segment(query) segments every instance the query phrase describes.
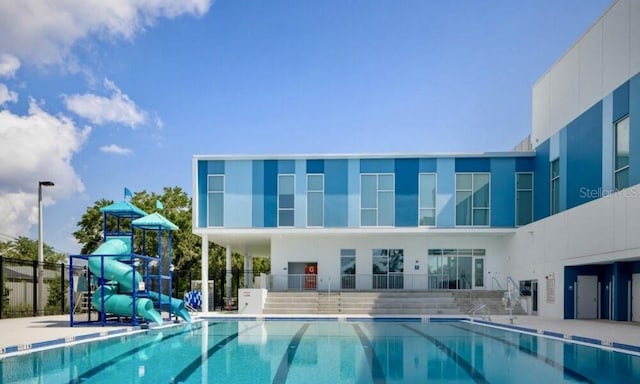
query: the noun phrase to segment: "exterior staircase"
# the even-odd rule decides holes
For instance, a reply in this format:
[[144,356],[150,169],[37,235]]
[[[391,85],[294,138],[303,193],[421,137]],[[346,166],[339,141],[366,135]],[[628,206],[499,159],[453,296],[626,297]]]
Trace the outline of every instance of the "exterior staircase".
[[[426,291],[392,290],[390,291],[366,291],[316,292],[269,292],[267,296],[263,314],[347,314],[390,315],[442,315],[459,316],[468,315],[471,310],[479,305],[486,305],[486,312],[493,315],[502,315],[507,313],[502,302],[504,291],[490,291],[476,290],[470,291],[448,290]],[[519,312],[513,314],[523,314],[521,307]]]

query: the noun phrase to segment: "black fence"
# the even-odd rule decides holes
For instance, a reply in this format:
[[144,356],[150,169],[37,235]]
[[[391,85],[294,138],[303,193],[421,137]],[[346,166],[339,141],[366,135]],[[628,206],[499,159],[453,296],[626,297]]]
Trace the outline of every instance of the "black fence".
[[[70,273],[69,266],[65,264],[40,263],[30,260],[12,259],[0,256],[0,280],[1,286],[0,319],[5,318],[69,314],[69,279]],[[228,309],[229,298],[226,297],[226,284],[227,270],[210,270],[209,276],[210,286],[213,290],[210,300],[209,310]],[[192,270],[181,270],[173,272],[172,279],[172,295],[177,298],[182,299],[185,293],[195,289],[202,289],[197,283],[201,278],[200,271]],[[237,299],[237,293],[239,288],[251,286],[251,282],[244,279],[250,276],[259,276],[262,271],[230,270],[232,299]],[[73,269],[74,289],[78,289],[81,276],[86,276],[86,268],[74,265]],[[81,302],[76,298],[76,305]],[[41,283],[38,276],[42,277]]]
[[[69,313],[68,291],[69,287],[69,266],[64,264],[39,263],[31,260],[11,259],[0,256],[0,281],[1,285],[0,318],[24,317],[29,316],[64,314]],[[74,275],[82,274],[82,268],[74,269]]]
[[[213,310],[230,309],[228,305],[230,301],[237,303],[238,288],[248,287],[252,287],[252,281],[246,281],[250,279],[257,277],[262,273],[269,273],[269,271],[255,270],[240,270],[234,269],[229,271],[223,270],[210,270],[208,277],[210,288],[214,293],[210,298],[209,310]],[[201,272],[190,270],[175,271],[173,276],[174,296],[181,299],[185,293],[191,290],[201,290]],[[227,297],[227,274],[231,274],[231,297]]]

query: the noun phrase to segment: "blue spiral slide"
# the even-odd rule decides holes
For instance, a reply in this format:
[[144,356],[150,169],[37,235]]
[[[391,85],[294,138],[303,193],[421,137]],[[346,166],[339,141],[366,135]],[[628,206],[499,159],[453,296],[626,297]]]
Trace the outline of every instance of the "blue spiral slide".
[[[142,276],[131,266],[117,260],[118,255],[127,255],[131,253],[128,245],[120,239],[110,239],[103,243],[92,255],[104,257],[89,257],[88,268],[95,275],[104,277],[105,283],[97,289],[92,296],[91,301],[92,305],[96,310],[101,311],[102,297],[104,297],[104,312],[124,316],[129,316],[133,313],[151,322],[162,324],[162,316],[154,307],[152,300],[145,298],[136,298],[135,303],[135,313],[133,309],[134,299],[129,295],[117,293],[117,286],[108,284],[109,280],[117,282],[123,290],[130,291],[137,290],[139,285],[142,281]],[[186,310],[184,301],[155,292],[148,292],[151,297],[164,303],[170,303],[170,311],[187,322],[191,322],[190,313]]]

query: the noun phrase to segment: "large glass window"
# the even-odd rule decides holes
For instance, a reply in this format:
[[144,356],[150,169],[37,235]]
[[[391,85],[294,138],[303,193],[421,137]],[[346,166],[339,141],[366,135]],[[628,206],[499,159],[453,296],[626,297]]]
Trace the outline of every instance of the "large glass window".
[[294,226],[294,204],[295,188],[294,175],[285,174],[285,175],[278,175],[278,226],[285,227],[290,226]]
[[484,257],[486,254],[485,249],[428,249],[428,280],[430,289],[465,289],[480,288],[484,287]]
[[614,169],[615,186],[616,190],[620,190],[629,186],[629,141],[630,119],[628,116],[618,121],[615,125],[615,171]]
[[361,177],[361,226],[394,226],[395,205],[394,178],[394,174],[363,174]]
[[560,178],[559,159],[551,161],[551,178],[550,182],[551,192],[551,214],[559,213],[560,191]]
[[403,261],[404,251],[401,249],[373,249],[372,254],[373,261],[372,265],[373,279],[373,289],[403,289]]
[[524,173],[516,173],[516,225],[520,226],[532,222],[533,218],[533,173],[529,172]]
[[356,287],[355,281],[356,275],[356,249],[341,249],[341,289],[355,289]]
[[224,175],[208,175],[208,184],[207,188],[208,194],[208,226],[220,227],[224,225]]
[[322,227],[324,224],[324,174],[309,174],[307,177],[307,226],[314,227]]
[[456,225],[462,226],[466,225],[479,226],[485,226],[489,225],[490,209],[490,174],[486,173],[461,173],[456,175]]
[[419,174],[419,226],[436,226],[436,174]]

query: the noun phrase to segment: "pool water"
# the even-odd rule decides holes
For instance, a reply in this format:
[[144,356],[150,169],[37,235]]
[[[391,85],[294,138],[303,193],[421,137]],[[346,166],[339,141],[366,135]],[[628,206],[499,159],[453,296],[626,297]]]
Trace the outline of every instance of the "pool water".
[[451,383],[550,383],[573,382],[602,383],[627,383],[640,382],[640,356],[533,335],[462,322],[390,322],[312,321],[212,321],[146,331],[140,333],[9,357],[0,360],[0,383],[214,383],[423,383],[428,382]]

